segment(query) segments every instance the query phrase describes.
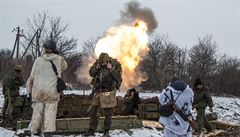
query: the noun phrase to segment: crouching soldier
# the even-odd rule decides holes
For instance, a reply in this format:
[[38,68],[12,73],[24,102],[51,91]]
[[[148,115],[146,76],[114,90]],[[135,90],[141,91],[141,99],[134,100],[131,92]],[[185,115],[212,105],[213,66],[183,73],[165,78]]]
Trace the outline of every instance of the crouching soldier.
[[[30,129],[32,134],[35,135],[41,135],[41,133],[43,133],[45,137],[51,137],[53,132],[56,130],[56,117],[58,105],[58,101],[60,100],[60,94],[57,90],[57,83],[58,77],[61,77],[61,73],[67,68],[67,64],[64,58],[57,54],[56,47],[56,42],[52,40],[47,40],[43,45],[45,52],[46,53],[36,59],[33,65],[30,76],[27,82],[27,88],[28,92],[30,92],[32,96],[32,102],[33,112],[30,125]],[[57,77],[55,71],[56,70],[58,74],[58,76]]]
[[19,95],[19,87],[23,85],[25,83],[23,78],[21,74],[22,70],[22,66],[20,65],[16,65],[13,72],[11,73],[4,79],[3,84],[3,92],[4,98],[3,115],[3,120],[5,121],[7,117],[9,121],[10,120],[14,119],[12,115],[14,106],[13,105],[16,99]]
[[124,102],[122,109],[122,114],[125,115],[134,115],[135,110],[139,109],[138,108],[138,104],[142,103],[141,102],[141,98],[140,100],[139,94],[136,90],[135,88],[131,88],[133,89],[128,90],[124,97],[123,104]]
[[93,76],[92,86],[93,84],[93,96],[91,104],[90,113],[90,122],[88,132],[84,135],[86,136],[90,136],[94,135],[98,125],[98,115],[97,115],[99,108],[102,108],[104,112],[105,119],[104,120],[104,137],[108,137],[109,135],[109,131],[111,128],[112,117],[113,109],[117,104],[116,97],[116,90],[119,89],[121,82],[121,75],[122,69],[120,64],[116,59],[112,59],[107,53],[101,53],[99,57],[90,69],[89,73],[92,78]]
[[194,134],[200,134],[202,130],[202,128],[206,128],[208,132],[211,132],[212,130],[212,128],[208,121],[208,120],[205,114],[205,109],[208,105],[211,112],[213,111],[212,106],[213,108],[213,102],[211,96],[208,91],[208,89],[204,86],[202,81],[200,79],[196,79],[194,85],[194,98],[193,107],[196,108],[197,114],[196,120],[197,120],[198,127],[197,131],[194,132]]

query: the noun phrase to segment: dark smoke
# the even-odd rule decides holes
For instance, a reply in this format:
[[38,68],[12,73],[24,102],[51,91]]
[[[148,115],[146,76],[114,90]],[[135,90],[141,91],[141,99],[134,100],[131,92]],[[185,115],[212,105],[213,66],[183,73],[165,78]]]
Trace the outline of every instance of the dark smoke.
[[126,22],[128,23],[133,21],[137,19],[143,20],[148,26],[148,30],[149,32],[153,32],[157,27],[158,24],[156,19],[154,15],[152,10],[149,8],[145,7],[141,7],[141,4],[138,2],[133,1],[135,2],[130,2],[125,4],[125,10],[123,11],[121,11],[121,21]]

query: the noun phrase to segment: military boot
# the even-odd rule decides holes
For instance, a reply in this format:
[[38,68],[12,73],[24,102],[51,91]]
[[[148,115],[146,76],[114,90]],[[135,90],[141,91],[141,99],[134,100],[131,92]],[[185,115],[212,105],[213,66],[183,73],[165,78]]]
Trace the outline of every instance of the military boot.
[[104,131],[103,137],[110,137],[109,131],[107,130],[108,131]]
[[200,135],[202,133],[198,131],[195,131],[191,134],[196,135]]
[[83,135],[87,137],[90,136],[95,136],[95,132],[93,130],[89,130]]
[[42,137],[40,136],[42,135],[41,132],[38,132],[36,133],[31,134],[35,137],[36,136]]
[[53,137],[53,134],[50,132],[45,132],[44,135],[44,137]]

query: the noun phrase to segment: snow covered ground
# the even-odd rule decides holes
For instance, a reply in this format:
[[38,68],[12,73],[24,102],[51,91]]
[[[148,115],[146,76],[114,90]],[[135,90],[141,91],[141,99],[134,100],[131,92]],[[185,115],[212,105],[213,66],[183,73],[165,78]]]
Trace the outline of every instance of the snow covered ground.
[[[220,120],[233,123],[236,124],[240,124],[240,110],[239,106],[235,103],[233,102],[238,102],[236,103],[240,104],[240,98],[226,97],[219,97],[215,96],[213,97],[214,107],[214,112],[217,112]],[[132,129],[126,132],[127,131],[119,130],[112,130],[109,134],[113,137],[146,137],[162,137],[162,131],[159,131],[155,129],[141,128],[137,128],[139,129]],[[8,130],[1,127],[0,128],[0,137],[13,137],[15,133],[14,131]],[[84,91],[74,90],[72,91],[65,91],[64,94],[71,94],[86,95],[90,94],[91,91],[88,90]],[[157,96],[160,93],[140,93],[140,97],[145,99],[146,98]],[[2,94],[2,90],[0,87],[0,107],[2,107],[4,99],[4,98]],[[21,88],[21,94],[26,94],[26,90],[25,88]],[[118,92],[117,96],[124,96],[125,92]],[[70,135],[72,136],[67,136],[70,137],[81,137],[81,135]],[[95,137],[99,137],[103,135],[99,133],[95,135],[97,136]],[[63,136],[57,135],[53,137],[61,137]]]
[[[138,129],[132,129],[127,132],[126,132],[122,130],[114,130],[110,131],[110,133],[111,137],[162,137],[162,132],[154,129],[140,128]],[[8,130],[1,127],[0,128],[0,137],[17,137],[14,131]],[[78,134],[74,134],[69,136],[58,135],[54,135],[54,137],[83,137],[83,136]],[[100,137],[104,134],[100,133],[96,133],[95,136],[96,137]],[[21,130],[19,131],[17,132],[24,132]]]

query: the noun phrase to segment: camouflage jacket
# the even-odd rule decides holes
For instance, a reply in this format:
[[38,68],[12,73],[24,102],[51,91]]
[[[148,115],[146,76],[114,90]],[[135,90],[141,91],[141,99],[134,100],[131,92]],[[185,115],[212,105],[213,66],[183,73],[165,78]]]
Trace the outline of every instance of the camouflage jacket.
[[117,90],[120,86],[122,79],[121,75],[122,71],[121,64],[115,59],[111,59],[110,63],[112,64],[112,69],[110,70],[105,67],[102,67],[98,69],[96,67],[99,62],[97,59],[96,61],[90,69],[89,72],[90,76],[94,78],[93,79],[91,83],[94,87],[100,83],[102,82],[110,84],[110,87],[108,88],[114,89],[112,88],[117,88]]
[[213,103],[212,98],[209,92],[208,93],[208,89],[204,87],[202,90],[196,89],[194,89],[194,98],[193,107],[198,109],[199,108],[206,108],[207,106],[212,107],[213,107]]
[[10,74],[4,79],[3,84],[3,94],[7,94],[5,93],[8,88],[11,92],[10,93],[11,96],[13,96],[19,95],[19,87],[23,85],[25,82],[21,74],[17,74],[16,72],[13,72]]

